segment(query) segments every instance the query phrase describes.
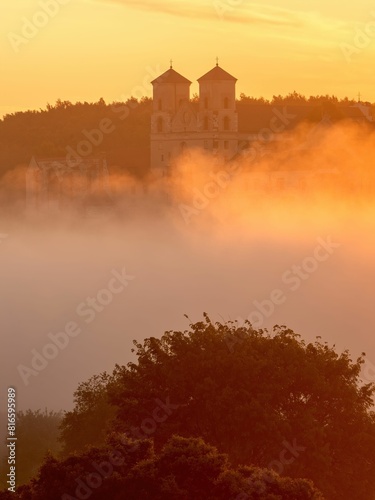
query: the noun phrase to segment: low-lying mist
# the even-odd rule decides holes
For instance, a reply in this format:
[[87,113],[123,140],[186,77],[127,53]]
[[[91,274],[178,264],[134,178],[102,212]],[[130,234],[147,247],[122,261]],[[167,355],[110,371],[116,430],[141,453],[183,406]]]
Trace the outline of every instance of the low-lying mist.
[[375,345],[373,312],[375,267],[374,134],[363,126],[346,124],[332,127],[301,127],[291,135],[277,135],[272,143],[260,139],[233,162],[225,164],[195,150],[183,155],[171,175],[160,180],[154,175],[142,182],[114,172],[110,177],[113,206],[90,216],[73,207],[60,212],[29,214],[21,197],[26,169],[21,167],[3,179],[2,199],[4,208],[0,226],[1,306],[0,327],[2,336],[1,395],[9,385],[17,388],[19,409],[32,408],[70,409],[72,405],[72,395],[78,384],[92,375],[133,360],[132,340],[161,335],[165,330],[189,328],[189,321],[201,320],[203,310],[215,321],[250,320],[256,328],[271,328],[276,324],[285,324],[310,341],[320,336],[341,351],[347,347],[355,358],[363,351],[375,365]]

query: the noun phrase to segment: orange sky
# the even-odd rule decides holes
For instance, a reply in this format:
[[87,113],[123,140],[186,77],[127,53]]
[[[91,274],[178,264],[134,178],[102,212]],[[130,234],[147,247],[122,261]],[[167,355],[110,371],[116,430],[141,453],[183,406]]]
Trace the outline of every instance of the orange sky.
[[[172,57],[175,69],[194,82],[192,92],[197,91],[196,79],[213,67],[217,55],[221,66],[238,78],[238,96],[242,91],[249,95],[270,97],[274,94],[285,94],[295,90],[304,94],[331,94],[354,97],[361,91],[363,100],[375,101],[375,81],[373,65],[375,50],[375,4],[368,0],[346,2],[319,0],[272,0],[266,5],[243,0],[19,0],[0,3],[0,49],[2,56],[0,115],[18,110],[44,108],[47,102],[54,103],[57,99],[97,101],[101,96],[107,101],[126,99],[131,95],[151,95],[150,80],[167,69]],[[42,7],[49,4],[50,14],[45,13]]]

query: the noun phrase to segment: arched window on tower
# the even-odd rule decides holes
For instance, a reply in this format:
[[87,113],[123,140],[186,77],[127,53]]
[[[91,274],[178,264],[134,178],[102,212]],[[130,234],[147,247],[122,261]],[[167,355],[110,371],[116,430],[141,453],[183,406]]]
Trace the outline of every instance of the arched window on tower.
[[163,132],[163,121],[162,117],[158,117],[157,122],[157,131],[158,133]]
[[225,131],[229,131],[230,129],[230,120],[228,116],[225,116],[223,122],[223,127]]
[[230,98],[226,97],[224,99],[224,109],[228,109],[229,107],[229,99]]
[[162,99],[159,99],[158,102],[158,110],[161,111],[162,111]]
[[209,130],[209,118],[206,116],[205,115],[203,122],[203,129],[205,130]]
[[209,105],[209,100],[207,96],[205,97],[204,98],[204,108],[207,109],[208,109]]

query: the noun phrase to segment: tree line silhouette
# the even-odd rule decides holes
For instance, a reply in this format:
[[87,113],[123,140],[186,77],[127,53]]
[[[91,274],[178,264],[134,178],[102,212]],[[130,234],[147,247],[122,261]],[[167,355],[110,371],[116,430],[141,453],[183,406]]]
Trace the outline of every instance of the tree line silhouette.
[[[75,407],[59,419],[55,413],[50,415],[50,429],[59,429],[59,449],[55,431],[51,431],[43,444],[38,444],[41,435],[48,435],[39,426],[48,414],[23,414],[20,421],[18,447],[25,460],[30,443],[37,448],[30,456],[30,462],[38,457],[39,473],[22,464],[34,478],[23,477],[25,483],[12,497],[20,500],[68,498],[117,499],[255,499],[262,500],[287,499],[366,500],[375,495],[375,415],[373,409],[374,384],[360,379],[365,354],[353,361],[349,352],[338,353],[318,336],[315,342],[306,343],[298,334],[283,326],[276,326],[272,332],[256,330],[247,322],[241,326],[235,322],[213,323],[206,313],[202,321],[192,324],[184,331],[168,331],[160,338],[151,337],[133,344],[137,360],[124,366],[116,365],[112,374],[102,373],[79,385],[74,395]],[[28,438],[22,432],[22,426],[27,423]],[[40,450],[49,453],[42,462]],[[0,499],[11,498],[4,490]]]
[[[69,152],[84,155],[98,155],[105,152],[109,166],[128,172],[137,177],[144,177],[148,172],[150,160],[150,125],[152,109],[152,99],[147,97],[139,99],[132,97],[125,102],[115,102],[108,104],[102,99],[95,103],[81,102],[72,103],[68,101],[57,100],[54,105],[47,104],[45,109],[12,113],[4,116],[0,123],[0,176],[19,165],[28,165],[32,157],[49,158],[66,157]],[[294,91],[286,96],[276,95],[270,100],[252,97],[242,94],[237,102],[238,109],[243,115],[264,112],[271,106],[280,105],[325,106],[336,107],[354,105],[356,102],[347,98],[341,100],[334,96],[312,96],[308,98]],[[104,119],[108,128],[103,132],[99,131]],[[197,102],[198,96],[194,95],[191,102]]]

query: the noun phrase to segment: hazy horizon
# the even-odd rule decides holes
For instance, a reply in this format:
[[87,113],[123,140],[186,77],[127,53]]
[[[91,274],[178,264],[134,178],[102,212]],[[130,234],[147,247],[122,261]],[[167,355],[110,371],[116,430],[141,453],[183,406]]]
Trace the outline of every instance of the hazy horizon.
[[[204,311],[215,321],[251,319],[255,327],[270,328],[277,323],[287,325],[309,342],[320,336],[339,350],[349,349],[354,359],[364,350],[370,362],[375,362],[375,341],[369,333],[373,327],[372,304],[375,240],[373,236],[375,203],[369,195],[351,192],[344,179],[323,190],[317,182],[303,193],[289,188],[282,192],[256,192],[249,187],[248,159],[240,160],[228,178],[225,164],[220,166],[197,151],[179,161],[171,178],[163,184],[150,180],[148,193],[136,188],[137,181],[112,175],[110,185],[117,189],[113,212],[94,219],[68,211],[35,218],[22,215],[22,220],[2,218],[0,232],[7,234],[0,247],[3,284],[1,299],[4,306],[1,327],[9,353],[1,368],[1,380],[18,388],[19,408],[71,409],[73,392],[79,383],[102,371],[111,371],[116,363],[125,364],[132,359],[132,340],[153,336],[160,337],[165,330],[188,329],[187,313],[192,322],[200,320]],[[289,136],[287,160],[284,145],[257,161],[257,171],[269,171],[279,164],[288,170],[295,162],[302,171],[309,166],[323,170],[334,165],[331,152],[335,151],[335,163],[347,171],[353,163],[352,150],[356,148],[357,175],[367,175],[369,183],[375,176],[369,166],[373,157],[371,135],[360,137],[357,128],[338,125],[325,133],[314,136],[317,148],[306,151],[298,148],[298,133]],[[49,341],[48,334],[61,332],[69,322],[76,322],[82,330],[37,376],[29,375],[27,387],[18,370],[19,365],[31,366],[33,348],[40,352]],[[89,323],[90,315],[77,315],[77,307],[106,286],[116,273],[124,270],[131,277],[127,286]],[[284,300],[259,324],[253,314],[268,299],[275,289],[281,292]],[[329,248],[323,261],[312,262],[317,247]],[[295,280],[294,266],[301,266],[305,259],[309,270]],[[210,197],[205,196],[214,178],[220,181]]]

